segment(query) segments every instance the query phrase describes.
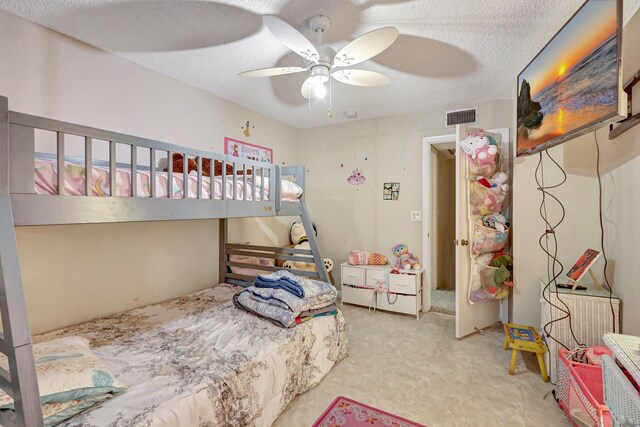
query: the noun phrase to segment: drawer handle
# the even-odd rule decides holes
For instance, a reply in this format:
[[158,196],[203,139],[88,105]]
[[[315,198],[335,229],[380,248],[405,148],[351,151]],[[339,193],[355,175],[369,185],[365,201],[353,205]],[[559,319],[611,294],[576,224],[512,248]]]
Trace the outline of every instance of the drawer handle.
[[359,276],[355,274],[349,274],[348,277],[355,278],[356,278]]

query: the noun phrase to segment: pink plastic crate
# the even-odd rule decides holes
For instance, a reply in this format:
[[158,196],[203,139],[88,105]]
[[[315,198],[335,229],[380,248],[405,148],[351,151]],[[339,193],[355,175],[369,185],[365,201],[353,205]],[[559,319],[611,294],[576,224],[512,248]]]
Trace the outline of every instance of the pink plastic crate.
[[558,396],[560,406],[567,414],[575,426],[592,425],[598,427],[608,427],[612,425],[611,416],[608,407],[604,405],[602,367],[570,360],[568,351],[560,349],[559,354],[560,363],[558,367]]

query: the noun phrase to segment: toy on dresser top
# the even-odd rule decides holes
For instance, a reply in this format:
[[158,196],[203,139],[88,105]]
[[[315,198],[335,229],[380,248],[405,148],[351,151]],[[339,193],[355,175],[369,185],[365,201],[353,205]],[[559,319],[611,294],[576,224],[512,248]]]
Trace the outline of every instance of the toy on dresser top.
[[349,253],[348,258],[348,263],[351,265],[387,265],[388,261],[387,257],[379,253],[373,253],[368,251],[358,250],[354,250]]
[[422,266],[418,257],[408,251],[407,245],[403,243],[393,246],[392,251],[397,258],[394,266],[392,269],[391,273],[397,273],[401,270],[420,270]]

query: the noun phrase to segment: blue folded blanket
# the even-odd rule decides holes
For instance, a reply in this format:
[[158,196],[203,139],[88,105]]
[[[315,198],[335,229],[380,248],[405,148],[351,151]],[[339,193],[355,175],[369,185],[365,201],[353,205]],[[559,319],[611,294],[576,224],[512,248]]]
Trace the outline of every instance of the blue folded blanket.
[[273,273],[264,275],[258,275],[255,281],[255,286],[259,288],[264,288],[283,289],[302,299],[305,295],[304,289],[298,280],[297,276],[290,272],[285,270],[280,270]]
[[286,270],[280,270],[270,274],[257,276],[255,283],[256,288],[262,288],[283,289],[300,298],[311,298],[331,291],[332,286],[330,284],[316,280],[311,280],[294,274]]

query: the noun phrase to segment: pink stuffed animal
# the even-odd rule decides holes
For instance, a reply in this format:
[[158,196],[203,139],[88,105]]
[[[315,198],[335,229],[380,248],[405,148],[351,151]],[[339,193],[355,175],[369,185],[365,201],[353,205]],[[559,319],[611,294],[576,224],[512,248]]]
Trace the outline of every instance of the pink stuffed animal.
[[497,154],[497,147],[492,137],[488,136],[481,129],[479,131],[468,135],[460,144],[461,148],[467,155],[471,159],[479,166],[484,166],[495,162]]
[[472,157],[475,162],[478,166],[483,166],[495,163],[497,154],[497,147],[494,145],[487,144],[489,145],[484,145],[477,149]]

